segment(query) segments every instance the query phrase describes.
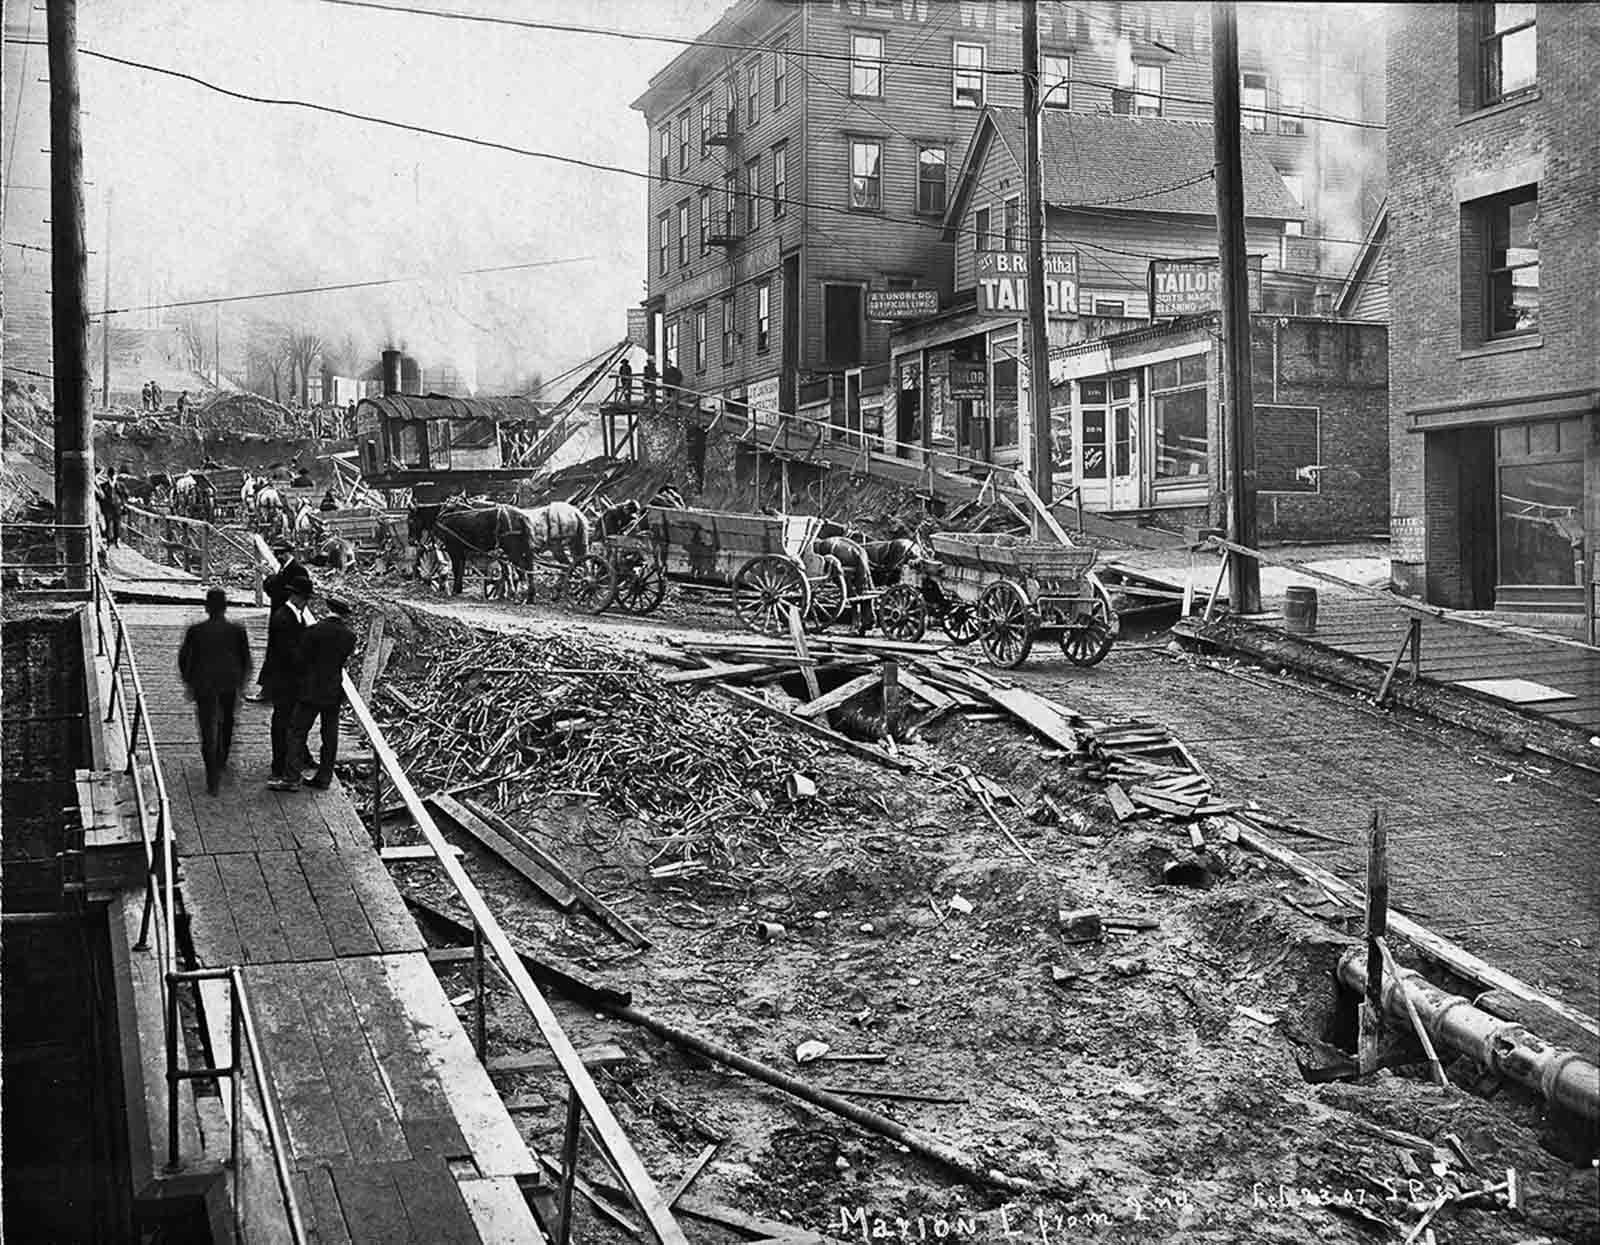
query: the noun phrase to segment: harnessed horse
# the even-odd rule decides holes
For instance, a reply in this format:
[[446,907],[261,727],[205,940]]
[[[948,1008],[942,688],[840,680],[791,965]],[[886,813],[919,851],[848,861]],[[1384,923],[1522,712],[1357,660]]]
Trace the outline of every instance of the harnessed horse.
[[531,572],[537,542],[527,514],[509,505],[495,504],[476,506],[445,503],[413,506],[408,516],[409,535],[414,545],[431,532],[443,547],[451,565],[454,596],[462,593],[465,564],[469,555],[489,558],[502,557],[514,567],[526,573]]

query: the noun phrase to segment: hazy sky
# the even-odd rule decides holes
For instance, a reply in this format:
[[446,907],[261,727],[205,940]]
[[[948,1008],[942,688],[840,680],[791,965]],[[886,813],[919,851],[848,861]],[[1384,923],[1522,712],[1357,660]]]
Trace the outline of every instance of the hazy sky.
[[[84,57],[81,66],[90,247],[101,248],[107,189],[114,189],[112,305],[148,302],[152,280],[158,297],[183,298],[423,274],[441,279],[372,295],[310,298],[259,305],[272,315],[314,315],[327,333],[395,337],[420,353],[469,350],[474,326],[490,328],[526,362],[549,375],[625,335],[625,309],[644,293],[646,183],[293,108],[235,101],[181,81]],[[668,45],[515,28],[347,7],[321,0],[80,0],[79,46],[191,74],[244,93],[308,100],[396,120],[646,170],[649,140],[641,116],[628,105],[677,51]],[[419,0],[420,7],[693,36],[717,19],[726,0]],[[458,270],[576,256],[594,259],[558,268],[452,281]],[[42,84],[30,104],[44,108]]]

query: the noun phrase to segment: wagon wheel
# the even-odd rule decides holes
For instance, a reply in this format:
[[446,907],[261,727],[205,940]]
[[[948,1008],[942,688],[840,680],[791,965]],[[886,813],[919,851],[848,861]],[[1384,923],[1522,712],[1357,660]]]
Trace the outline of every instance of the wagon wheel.
[[1036,623],[1030,603],[1020,586],[1008,579],[993,584],[984,591],[977,605],[977,623],[985,652],[994,664],[1003,668],[1012,668],[1022,664],[1030,652]]
[[661,566],[652,559],[638,553],[625,556],[621,563],[616,591],[616,603],[629,613],[641,615],[651,613],[661,605],[666,589],[666,580]]
[[781,555],[764,555],[749,560],[740,567],[734,578],[732,589],[735,612],[740,621],[753,630],[771,636],[784,634],[788,629],[787,610],[794,607],[804,619],[811,609],[811,590],[802,567],[792,559]]
[[822,576],[810,581],[811,605],[806,620],[814,629],[820,631],[837,622],[846,610],[847,590],[843,568],[837,558],[827,555],[822,558]]
[[1063,652],[1073,664],[1086,667],[1095,665],[1104,658],[1112,646],[1115,633],[1115,616],[1105,601],[1097,596],[1085,607],[1080,609],[1075,620],[1060,634],[1060,645]]
[[898,641],[913,643],[922,640],[927,628],[927,610],[921,594],[916,588],[906,584],[898,584],[887,589],[877,600],[877,612],[880,628],[885,636]]
[[980,629],[977,610],[971,603],[956,599],[949,604],[939,621],[942,628],[950,639],[959,645],[968,645],[979,637]]
[[572,606],[596,614],[605,610],[614,600],[617,590],[617,576],[610,563],[598,554],[588,554],[562,573],[557,590],[558,596],[564,597]]

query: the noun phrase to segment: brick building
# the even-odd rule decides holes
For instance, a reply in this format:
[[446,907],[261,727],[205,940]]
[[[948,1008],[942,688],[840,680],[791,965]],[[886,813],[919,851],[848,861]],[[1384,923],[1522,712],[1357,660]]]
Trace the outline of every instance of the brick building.
[[1600,28],[1600,5],[1396,5],[1390,37],[1388,261],[1393,334],[1391,423],[1393,578],[1402,589],[1442,605],[1581,617],[1593,610],[1595,550],[1600,543],[1600,201],[1600,147],[1593,132],[1600,96],[1589,56]]
[[[957,171],[986,106],[1020,107],[1021,0],[741,0],[655,78],[636,102],[650,133],[648,312],[657,360],[672,359],[709,408],[732,404],[736,428],[744,411],[795,412],[809,400],[849,404],[886,382],[890,322],[869,316],[870,295],[919,290],[946,308],[954,296],[954,253],[943,227]],[[1267,245],[1280,272],[1303,274],[1299,286],[1284,282],[1285,311],[1312,310],[1320,285],[1325,300],[1338,285],[1384,191],[1381,130],[1318,124],[1307,113],[1382,120],[1382,24],[1353,19],[1350,10],[1312,4],[1242,5],[1239,32],[1245,127],[1305,217],[1287,213]],[[1042,74],[1050,112],[1168,121],[1210,121],[1209,10],[1203,4],[1084,2],[1040,7]],[[1104,187],[1084,186],[1079,199],[1105,199]]]

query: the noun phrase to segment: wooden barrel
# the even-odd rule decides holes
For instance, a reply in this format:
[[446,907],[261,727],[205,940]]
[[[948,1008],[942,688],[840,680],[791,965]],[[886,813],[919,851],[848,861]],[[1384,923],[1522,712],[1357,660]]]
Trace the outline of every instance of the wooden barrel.
[[1283,612],[1285,631],[1290,634],[1307,636],[1315,634],[1318,608],[1317,589],[1307,586],[1294,585],[1286,588]]

